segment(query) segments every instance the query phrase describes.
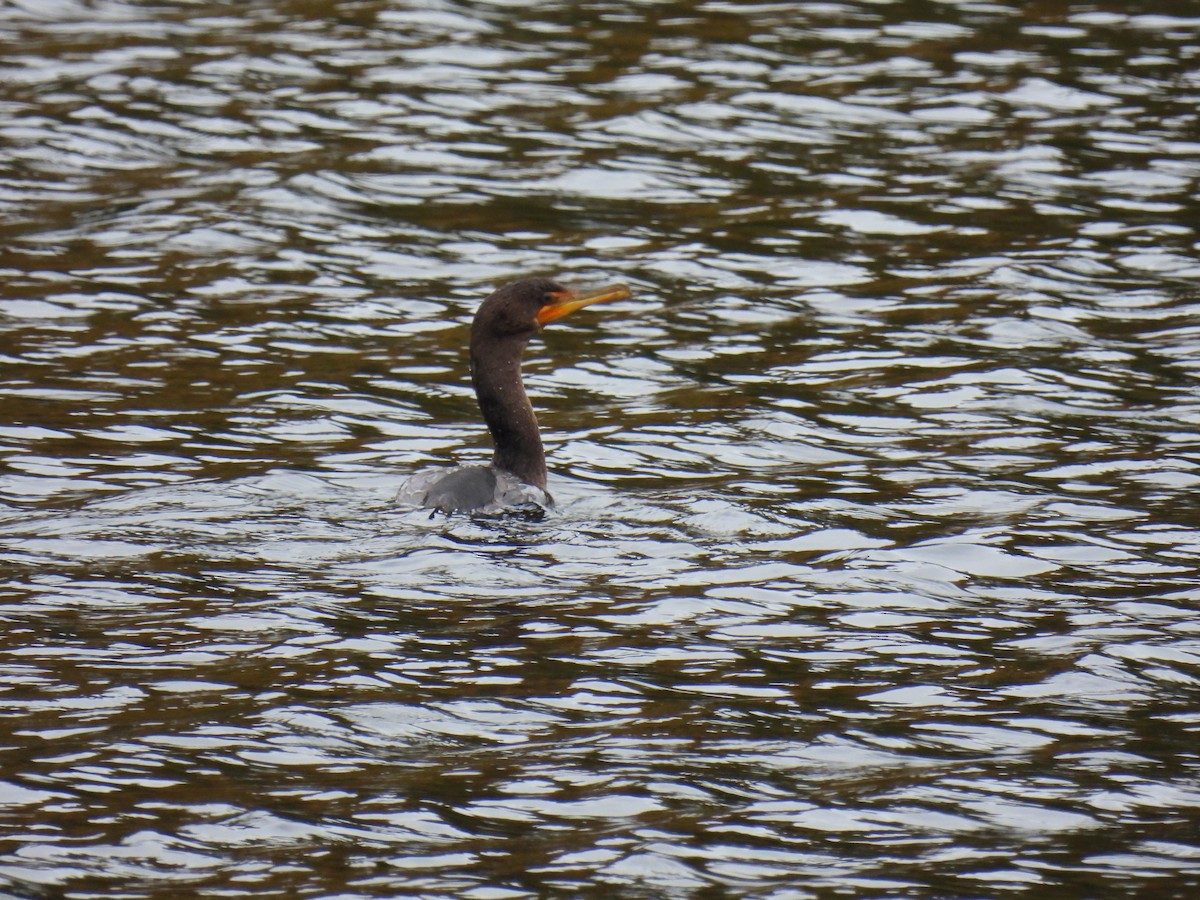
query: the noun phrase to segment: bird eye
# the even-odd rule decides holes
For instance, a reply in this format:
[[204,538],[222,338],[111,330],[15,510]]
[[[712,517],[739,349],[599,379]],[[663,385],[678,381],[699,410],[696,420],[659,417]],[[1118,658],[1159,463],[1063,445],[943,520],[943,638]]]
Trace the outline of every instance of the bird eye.
[[541,300],[542,305],[548,305],[554,302],[554,298],[553,293],[547,292],[542,295]]

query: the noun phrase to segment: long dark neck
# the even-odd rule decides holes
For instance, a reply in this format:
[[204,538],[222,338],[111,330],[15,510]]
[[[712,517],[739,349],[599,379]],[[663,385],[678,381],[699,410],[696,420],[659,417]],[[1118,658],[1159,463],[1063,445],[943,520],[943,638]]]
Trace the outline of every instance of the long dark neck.
[[471,346],[471,372],[478,403],[495,445],[494,466],[512,473],[524,482],[542,488],[546,486],[546,468],[544,451],[535,414],[524,387],[520,371],[521,359],[526,341],[514,338],[497,341],[477,338],[473,335]]

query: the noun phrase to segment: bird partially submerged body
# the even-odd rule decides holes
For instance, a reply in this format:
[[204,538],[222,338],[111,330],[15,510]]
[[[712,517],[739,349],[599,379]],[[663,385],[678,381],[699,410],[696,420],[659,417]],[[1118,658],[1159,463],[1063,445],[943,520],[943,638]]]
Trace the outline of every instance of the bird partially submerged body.
[[436,512],[453,513],[457,512],[482,513],[520,511],[533,518],[540,518],[553,502],[545,488],[524,483],[513,474],[490,465],[474,465],[451,468],[440,468],[421,471],[410,477],[401,488],[397,500],[408,505],[428,508]]
[[547,469],[537,419],[526,392],[519,367],[527,343],[542,327],[586,305],[630,297],[630,291],[623,285],[614,285],[590,292],[574,292],[547,278],[529,278],[506,284],[484,299],[471,325],[470,370],[479,407],[495,445],[492,464],[418,473],[402,487],[399,499],[446,513],[481,511],[528,505],[544,507],[551,502],[546,490]]

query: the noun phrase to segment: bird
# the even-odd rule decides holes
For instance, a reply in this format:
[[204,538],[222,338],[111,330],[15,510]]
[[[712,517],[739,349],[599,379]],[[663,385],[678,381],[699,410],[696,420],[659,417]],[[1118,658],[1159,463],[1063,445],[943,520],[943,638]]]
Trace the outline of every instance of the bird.
[[547,476],[545,454],[536,416],[521,377],[521,362],[527,344],[542,328],[586,306],[632,297],[630,289],[621,283],[583,292],[572,291],[550,278],[530,277],[503,284],[480,303],[470,330],[470,373],[479,408],[494,443],[494,454],[490,465],[458,467],[416,473],[400,490],[400,499],[445,514],[478,512],[533,505],[543,507],[552,503],[546,490]]

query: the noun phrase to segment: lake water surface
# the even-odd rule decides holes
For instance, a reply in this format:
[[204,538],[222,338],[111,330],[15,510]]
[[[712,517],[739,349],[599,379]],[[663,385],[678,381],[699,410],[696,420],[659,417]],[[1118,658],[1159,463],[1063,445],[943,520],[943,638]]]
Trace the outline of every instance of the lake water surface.
[[[0,890],[15,898],[601,898],[1191,898],[1200,886],[1200,7],[1194,2],[509,2],[15,0],[0,7]],[[466,376],[466,327],[481,297],[519,274],[551,275],[583,287],[624,280],[635,298],[579,312],[531,345],[525,371],[546,438],[556,510],[542,520],[429,516],[393,502],[405,476],[430,464],[486,461],[490,451]]]

